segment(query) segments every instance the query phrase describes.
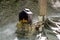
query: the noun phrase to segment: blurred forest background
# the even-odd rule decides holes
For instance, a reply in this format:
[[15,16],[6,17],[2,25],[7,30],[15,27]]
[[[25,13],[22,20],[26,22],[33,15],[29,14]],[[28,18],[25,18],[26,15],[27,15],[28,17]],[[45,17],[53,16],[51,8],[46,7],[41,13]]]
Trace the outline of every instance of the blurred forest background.
[[11,22],[15,22],[18,21],[18,16],[19,12],[21,12],[24,8],[28,8],[36,15],[39,13],[38,0],[0,0],[0,27],[2,27],[2,26],[7,24]]
[[[2,26],[7,24],[10,23],[18,21],[18,16],[21,11],[25,8],[29,8],[33,13],[33,15],[34,17],[38,15],[39,15],[39,9],[38,0],[0,0],[0,27],[2,27]],[[47,15],[49,15],[47,16],[52,15],[56,13],[60,13],[60,11],[58,12],[52,8],[50,2],[49,4],[50,0],[47,0]],[[51,12],[52,12],[52,13],[51,14]]]

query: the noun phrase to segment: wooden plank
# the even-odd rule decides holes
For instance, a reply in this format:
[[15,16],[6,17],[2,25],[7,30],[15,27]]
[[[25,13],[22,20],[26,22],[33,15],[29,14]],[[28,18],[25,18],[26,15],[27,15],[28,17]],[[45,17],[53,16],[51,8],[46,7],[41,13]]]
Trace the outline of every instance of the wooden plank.
[[45,16],[47,12],[46,13],[47,9],[47,0],[39,0],[39,1],[40,13],[41,16]]

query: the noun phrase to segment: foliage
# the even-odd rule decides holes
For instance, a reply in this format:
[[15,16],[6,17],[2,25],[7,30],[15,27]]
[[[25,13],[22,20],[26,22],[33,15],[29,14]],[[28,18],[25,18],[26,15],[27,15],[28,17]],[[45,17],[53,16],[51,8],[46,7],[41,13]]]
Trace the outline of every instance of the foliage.
[[38,0],[29,0],[36,3],[38,3]]

